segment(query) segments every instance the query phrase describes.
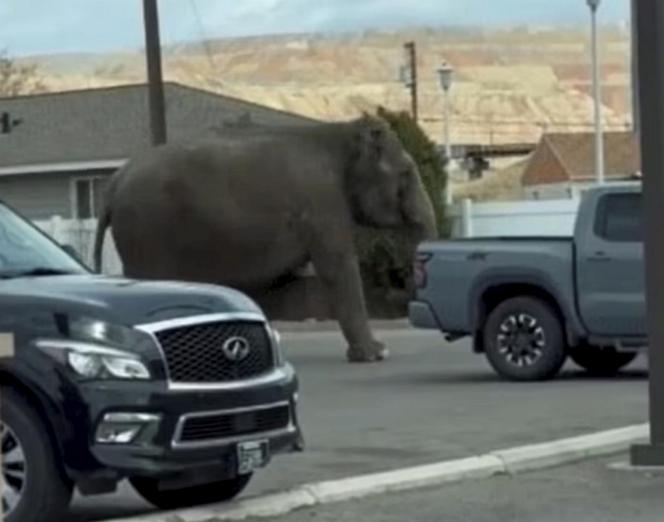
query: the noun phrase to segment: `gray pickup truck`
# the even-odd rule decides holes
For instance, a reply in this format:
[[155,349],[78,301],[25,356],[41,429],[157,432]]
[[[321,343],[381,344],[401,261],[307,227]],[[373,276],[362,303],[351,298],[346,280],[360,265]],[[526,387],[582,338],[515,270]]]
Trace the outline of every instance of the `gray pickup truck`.
[[497,374],[511,380],[530,381],[550,379],[556,376],[568,357],[589,372],[604,375],[614,374],[629,364],[647,344],[641,188],[640,183],[603,186],[588,190],[580,202],[573,238],[489,238],[426,242],[418,247],[415,262],[417,293],[409,308],[410,323],[415,327],[441,330],[450,341],[471,335],[475,352],[484,353]]

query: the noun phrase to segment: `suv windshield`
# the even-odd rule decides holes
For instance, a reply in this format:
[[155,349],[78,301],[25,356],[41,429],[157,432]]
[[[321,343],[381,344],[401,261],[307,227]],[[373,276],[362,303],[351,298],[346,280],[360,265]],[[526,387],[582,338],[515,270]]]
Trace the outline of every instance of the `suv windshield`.
[[82,273],[86,272],[85,268],[30,223],[18,215],[4,204],[0,204],[0,278],[8,278],[12,277]]

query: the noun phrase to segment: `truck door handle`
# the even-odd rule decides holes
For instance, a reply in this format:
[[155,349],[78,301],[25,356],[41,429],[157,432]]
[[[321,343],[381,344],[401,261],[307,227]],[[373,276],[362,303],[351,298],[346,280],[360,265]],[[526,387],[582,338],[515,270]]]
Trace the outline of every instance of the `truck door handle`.
[[598,251],[588,257],[588,261],[597,262],[607,262],[612,260],[612,258],[602,251]]

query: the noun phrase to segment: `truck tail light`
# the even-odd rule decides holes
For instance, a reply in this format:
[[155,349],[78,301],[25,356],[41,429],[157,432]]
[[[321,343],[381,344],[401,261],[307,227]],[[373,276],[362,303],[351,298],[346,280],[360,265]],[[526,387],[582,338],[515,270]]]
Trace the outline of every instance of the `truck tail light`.
[[417,252],[414,262],[414,281],[416,288],[424,288],[427,283],[427,263],[431,258],[433,254],[422,252]]

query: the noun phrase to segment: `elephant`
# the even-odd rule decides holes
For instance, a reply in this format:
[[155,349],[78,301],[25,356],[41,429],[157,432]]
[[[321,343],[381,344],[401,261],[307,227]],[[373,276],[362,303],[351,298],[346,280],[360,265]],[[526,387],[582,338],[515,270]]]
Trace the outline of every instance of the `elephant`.
[[376,116],[365,114],[349,121],[316,123],[308,126],[273,127],[248,125],[234,130],[228,129],[189,141],[171,142],[148,149],[135,156],[111,176],[100,214],[94,246],[95,270],[100,271],[105,233],[110,228],[126,277],[146,279],[172,279],[230,286],[260,301],[260,297],[274,282],[312,264],[338,321],[347,344],[346,357],[349,362],[375,362],[387,359],[389,349],[375,338],[370,328],[353,233],[356,226],[407,229],[416,242],[437,236],[433,207],[421,180],[417,166],[387,122]]

